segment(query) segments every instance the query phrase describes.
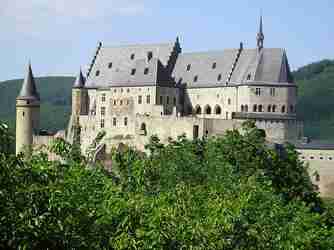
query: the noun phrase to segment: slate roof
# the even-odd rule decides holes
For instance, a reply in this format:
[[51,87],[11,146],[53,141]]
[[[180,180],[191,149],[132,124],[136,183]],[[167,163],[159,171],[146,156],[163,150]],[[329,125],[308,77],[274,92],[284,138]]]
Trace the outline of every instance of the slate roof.
[[23,99],[40,100],[39,94],[37,91],[37,90],[34,77],[32,71],[31,65],[30,62],[27,69],[27,73],[22,85],[20,92],[17,98],[18,99]]
[[85,79],[82,73],[82,72],[81,68],[80,71],[74,83],[73,88],[83,88],[85,85]]
[[[141,45],[135,45],[116,47],[101,47],[97,55],[86,84],[87,87],[105,87],[127,85],[137,86],[144,85],[154,85],[157,83],[158,73],[165,74],[164,72],[157,72],[160,70],[167,67],[169,59],[171,55],[175,45],[174,43],[169,43],[165,44]],[[152,53],[152,58],[148,61],[148,53]],[[136,71],[134,75],[130,74],[134,68]],[[148,68],[148,73],[144,75],[145,68]]]
[[[285,51],[282,49],[276,49],[264,48],[260,50],[256,49],[227,49],[220,51],[199,52],[179,54],[180,50],[178,42],[173,43],[146,45],[135,45],[116,47],[105,47],[101,45],[98,49],[93,61],[91,69],[86,84],[87,87],[93,87],[132,86],[168,84],[172,86],[179,83],[186,84],[188,88],[207,87],[213,87],[240,84],[289,84],[294,85]],[[152,52],[152,58],[148,61],[148,53]],[[172,56],[177,56],[177,60],[171,60]],[[148,74],[144,74],[147,67],[148,69]],[[135,74],[130,74],[135,69]],[[130,58],[133,54],[134,58]]]

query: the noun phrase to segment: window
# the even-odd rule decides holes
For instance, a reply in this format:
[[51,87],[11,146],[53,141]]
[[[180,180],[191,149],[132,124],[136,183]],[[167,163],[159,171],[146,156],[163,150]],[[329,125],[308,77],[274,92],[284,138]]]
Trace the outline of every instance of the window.
[[222,112],[221,108],[218,104],[215,108],[215,113],[216,115],[220,115]]
[[284,113],[285,113],[285,105],[283,105],[281,109],[281,112]]
[[124,119],[124,126],[127,126],[128,124],[128,118],[126,116]]
[[194,82],[197,82],[198,80],[198,76],[196,76],[198,75],[194,76]]
[[270,88],[270,94],[271,96],[275,96],[276,95],[275,92],[275,88]]
[[140,96],[142,95],[138,96],[138,104],[142,104],[142,96]]
[[271,112],[271,105],[268,105],[267,112]]
[[258,107],[258,111],[261,112],[262,112],[262,105],[259,105]]
[[244,105],[241,105],[241,112],[244,112]]
[[320,176],[317,172],[315,176],[315,181],[319,182],[320,180]]
[[154,52],[150,51],[147,53],[147,58],[149,62],[153,57],[153,53]]
[[186,69],[188,70],[186,71],[190,71],[191,67],[191,64],[188,64]]
[[150,95],[148,95],[147,94],[146,99],[147,104],[150,104]]
[[201,114],[202,113],[200,105],[199,107],[198,105],[195,109],[195,113],[197,114]]
[[130,91],[129,87],[127,90],[127,93],[131,92]]
[[272,112],[276,112],[276,105],[273,105],[272,108]]
[[163,104],[163,96],[160,96],[160,105]]
[[117,101],[115,99],[113,102],[114,105],[117,105]]
[[251,74],[250,73],[247,75],[247,79],[248,81],[251,80]]
[[128,104],[130,103],[128,99],[126,101],[126,105],[130,105]]
[[216,65],[217,65],[215,61],[212,65],[212,69],[216,69]]
[[315,156],[310,156],[310,160],[311,158],[313,161],[314,157]]
[[121,93],[123,93],[123,88],[121,88]]
[[118,92],[117,91],[117,89],[114,89],[114,93]]
[[260,88],[256,88],[255,94],[258,96],[262,95],[261,94],[261,89]]
[[142,135],[146,135],[146,124],[144,123],[142,123],[140,127],[141,132],[142,130]]
[[136,69],[134,67],[131,71],[131,75],[135,75],[136,71]]
[[101,101],[104,102],[106,101],[106,94],[104,92],[101,97]]
[[205,109],[205,114],[211,114],[211,108],[208,104]]
[[332,160],[334,158],[330,157],[329,156],[328,160]]
[[100,74],[100,71],[98,69],[95,74],[97,76],[101,75]]
[[222,77],[222,75],[220,73],[217,78],[218,81],[221,81]]
[[106,107],[101,107],[101,116],[105,116],[106,111]]
[[257,112],[257,105],[255,103],[253,106],[253,112]]
[[123,105],[123,100],[120,100],[120,105]]
[[169,96],[167,96],[166,99],[166,103],[168,106],[169,102]]
[[320,159],[321,160],[325,159],[321,156]]
[[111,68],[112,68],[113,65],[111,61],[108,65],[109,70]]
[[23,118],[25,116],[25,112],[23,112],[22,114]]
[[149,68],[145,68],[144,70],[144,74],[147,75],[149,72]]
[[176,97],[173,97],[173,105],[176,106]]
[[117,124],[117,119],[114,117],[112,121],[113,126],[115,127]]
[[231,100],[232,99],[228,98],[228,105],[231,105]]
[[135,59],[135,54],[131,54],[130,59],[133,60]]
[[248,112],[248,105],[245,105],[245,112]]
[[105,127],[105,120],[103,119],[101,119],[100,123],[100,127],[103,128]]
[[294,106],[292,105],[290,105],[290,113],[293,113],[294,111]]

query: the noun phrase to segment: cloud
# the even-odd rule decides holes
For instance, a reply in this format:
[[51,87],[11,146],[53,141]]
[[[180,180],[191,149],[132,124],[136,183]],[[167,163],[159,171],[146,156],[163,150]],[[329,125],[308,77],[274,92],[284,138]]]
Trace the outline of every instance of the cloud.
[[0,28],[7,33],[18,33],[33,36],[48,35],[52,36],[54,31],[65,30],[69,33],[78,27],[88,23],[102,23],[106,20],[110,20],[114,16],[131,16],[143,14],[146,10],[144,0],[59,0],[2,0],[2,7],[0,10]]

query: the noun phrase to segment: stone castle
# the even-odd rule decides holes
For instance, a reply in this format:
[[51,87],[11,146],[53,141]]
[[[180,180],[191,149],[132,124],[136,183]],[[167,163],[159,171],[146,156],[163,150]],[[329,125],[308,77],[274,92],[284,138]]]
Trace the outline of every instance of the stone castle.
[[[245,48],[241,42],[238,48],[218,51],[183,53],[178,37],[174,43],[123,46],[117,47],[104,46],[100,42],[97,48],[86,77],[80,71],[73,85],[72,92],[72,113],[66,132],[60,131],[57,135],[69,141],[73,140],[75,127],[80,125],[81,131],[80,136],[82,151],[86,151],[101,131],[105,131],[105,136],[100,143],[107,152],[113,147],[123,143],[142,150],[152,135],[157,135],[163,143],[182,134],[191,139],[206,136],[220,136],[228,129],[239,128],[245,120],[254,120],[257,126],[266,131],[267,140],[274,143],[295,142],[303,136],[303,126],[296,118],[297,87],[293,80],[285,50],[278,48],[264,48],[262,16],[256,38],[256,48],[252,49]],[[20,152],[25,146],[46,144],[55,137],[39,135],[39,109],[40,101],[30,65],[17,101],[16,153]]]

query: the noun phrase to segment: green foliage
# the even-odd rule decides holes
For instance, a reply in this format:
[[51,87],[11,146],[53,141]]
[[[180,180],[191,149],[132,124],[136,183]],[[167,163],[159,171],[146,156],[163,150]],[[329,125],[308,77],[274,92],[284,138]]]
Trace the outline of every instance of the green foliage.
[[296,152],[291,145],[278,152],[265,145],[263,131],[259,130],[251,123],[246,123],[241,133],[236,130],[230,131],[224,137],[189,140],[184,136],[171,140],[168,145],[162,145],[157,137],[153,137],[148,147],[149,155],[124,146],[118,151],[113,150],[113,174],[108,174],[98,166],[94,168],[87,167],[83,161],[72,160],[71,155],[73,146],[58,138],[52,146],[53,151],[68,160],[60,162],[50,162],[44,154],[37,154],[26,160],[7,153],[0,154],[0,249],[245,249],[249,250],[268,249],[331,249],[334,244],[334,215],[332,205],[328,202],[323,204],[314,190],[305,168],[298,160]]

